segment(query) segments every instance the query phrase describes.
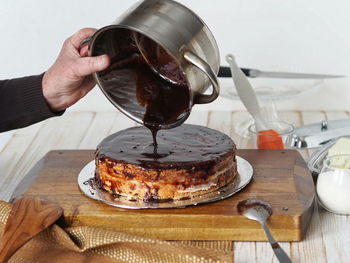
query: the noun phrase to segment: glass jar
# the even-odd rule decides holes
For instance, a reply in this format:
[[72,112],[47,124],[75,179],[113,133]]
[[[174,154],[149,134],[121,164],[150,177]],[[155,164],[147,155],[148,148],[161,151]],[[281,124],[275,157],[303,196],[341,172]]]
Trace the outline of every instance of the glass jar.
[[350,155],[333,155],[335,156],[330,156],[325,159],[323,167],[318,177],[316,187],[318,200],[321,206],[332,213],[348,215],[350,214]]
[[287,122],[279,120],[274,121],[265,121],[265,125],[269,128],[269,130],[263,131],[257,131],[255,123],[249,126],[248,129],[251,140],[252,139],[255,149],[285,149],[285,144],[289,137],[293,134],[294,130],[294,126]]

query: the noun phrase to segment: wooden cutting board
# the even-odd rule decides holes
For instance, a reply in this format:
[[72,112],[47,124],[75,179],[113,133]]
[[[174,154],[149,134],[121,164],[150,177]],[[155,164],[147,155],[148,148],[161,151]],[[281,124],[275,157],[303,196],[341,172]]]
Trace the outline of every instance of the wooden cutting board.
[[240,201],[248,198],[261,199],[270,203],[273,207],[273,214],[268,223],[275,238],[280,241],[300,241],[303,237],[310,221],[314,204],[315,192],[313,180],[302,157],[296,150],[238,150],[237,154],[250,162],[254,170],[254,179],[246,188],[228,199],[213,203],[183,208],[169,209],[130,210],[113,207],[91,199],[82,194],[77,183],[77,177],[82,168],[89,162],[94,159],[94,150],[56,150],[50,152],[37,164],[33,168],[16,189],[13,199],[20,195],[37,197],[55,202],[64,209],[64,217],[60,223],[66,226],[97,226],[144,236],[168,240],[228,240],[265,241],[266,238],[259,224],[239,215],[235,205]]

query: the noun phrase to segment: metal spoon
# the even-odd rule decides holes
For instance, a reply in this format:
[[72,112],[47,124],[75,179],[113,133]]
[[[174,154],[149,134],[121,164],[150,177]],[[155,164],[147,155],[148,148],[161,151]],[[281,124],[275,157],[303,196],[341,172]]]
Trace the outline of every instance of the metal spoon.
[[238,212],[242,215],[252,220],[258,221],[262,226],[274,252],[279,261],[283,263],[290,263],[292,262],[289,257],[273,237],[266,223],[267,219],[272,215],[272,206],[268,203],[261,200],[248,199],[238,203],[237,208]]

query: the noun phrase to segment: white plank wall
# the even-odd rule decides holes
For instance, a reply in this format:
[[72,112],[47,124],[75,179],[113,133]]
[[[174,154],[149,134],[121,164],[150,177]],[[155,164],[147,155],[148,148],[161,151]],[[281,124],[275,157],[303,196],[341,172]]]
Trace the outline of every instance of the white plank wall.
[[[49,151],[55,149],[94,149],[101,140],[110,134],[129,127],[135,126],[137,124],[117,111],[111,112],[69,112],[58,118],[53,118],[23,129],[16,130],[0,152],[0,200],[8,200],[16,186],[23,177],[35,163]],[[350,218],[329,213],[321,209],[315,209],[306,237],[302,242],[282,242],[281,246],[292,258],[293,262],[350,262]],[[241,137],[237,132],[236,125],[241,124],[250,117],[246,111],[213,111],[207,112],[193,111],[186,123],[197,124],[216,129],[232,137],[236,143],[238,148],[254,148],[248,137]],[[233,251],[234,262],[278,262],[267,242],[234,242]],[[292,123],[297,126],[321,121],[325,119],[331,120],[350,117],[347,112],[332,112],[312,111],[304,112],[278,112],[281,118]],[[313,151],[300,151],[303,157],[307,160]]]

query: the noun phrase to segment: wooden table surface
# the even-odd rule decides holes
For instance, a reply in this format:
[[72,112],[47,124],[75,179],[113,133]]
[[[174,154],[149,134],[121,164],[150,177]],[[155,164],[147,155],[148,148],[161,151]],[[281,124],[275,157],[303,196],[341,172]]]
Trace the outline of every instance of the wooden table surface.
[[[0,152],[0,199],[8,201],[17,184],[35,163],[49,151],[55,149],[95,149],[98,143],[109,134],[136,124],[118,112],[67,112],[62,117],[52,118],[23,129],[16,130]],[[306,237],[302,242],[282,242],[281,246],[292,258],[293,262],[350,262],[350,217],[331,214],[321,209],[315,209]],[[236,112],[224,111],[202,112],[194,111],[187,122],[207,126],[221,131],[231,136],[239,148],[252,148],[252,142],[238,135],[235,128],[240,123],[248,118],[247,112]],[[234,242],[232,247],[234,262],[277,262],[268,242]],[[305,112],[279,112],[280,118],[292,123],[296,126],[320,121],[326,119],[337,119],[350,117],[347,112],[325,112],[321,111]],[[307,151],[300,151],[307,161],[311,152]]]

